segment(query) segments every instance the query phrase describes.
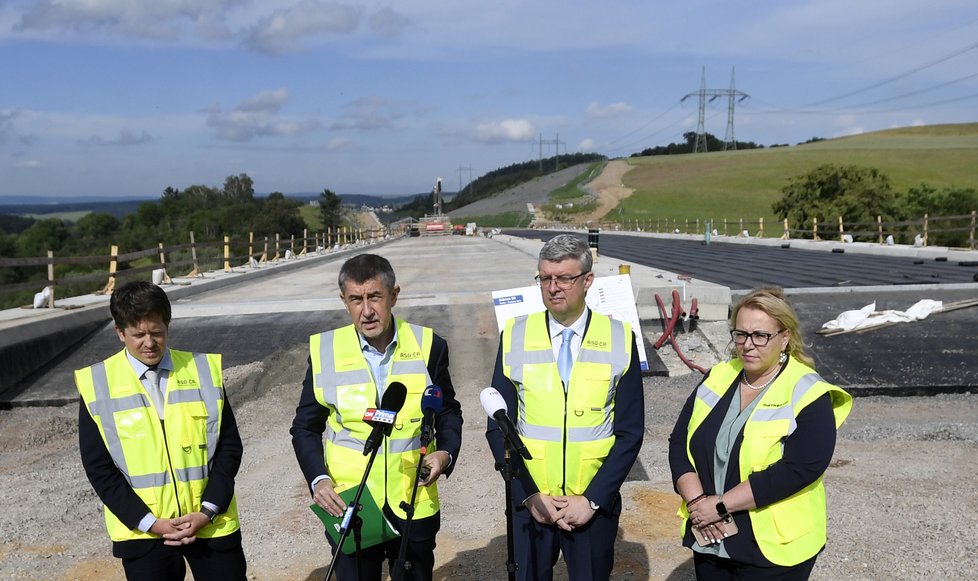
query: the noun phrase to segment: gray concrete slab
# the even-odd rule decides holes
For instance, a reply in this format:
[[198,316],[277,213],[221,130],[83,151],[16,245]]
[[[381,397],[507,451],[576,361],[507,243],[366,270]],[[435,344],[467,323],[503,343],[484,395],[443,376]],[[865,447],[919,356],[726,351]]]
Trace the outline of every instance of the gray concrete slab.
[[[464,368],[477,370],[477,376],[455,379],[480,386],[488,382],[498,337],[491,300],[491,291],[531,284],[541,240],[518,240],[502,236],[491,239],[456,237],[407,238],[354,251],[369,251],[385,255],[395,267],[402,290],[395,312],[451,338],[453,359],[464,357]],[[170,327],[173,347],[223,353],[226,367],[251,364],[303,346],[310,334],[345,323],[347,317],[338,298],[336,280],[340,264],[350,254],[325,257],[261,278],[242,275],[220,288],[197,286],[197,292],[174,295],[174,320]],[[829,380],[868,393],[923,393],[967,390],[978,384],[978,345],[974,333],[978,326],[978,308],[936,315],[930,320],[858,335],[830,337],[814,336],[814,330],[844,310],[863,306],[873,298],[848,288],[833,294],[794,291],[792,298],[810,334],[819,369]],[[0,400],[2,406],[45,405],[75,401],[71,372],[106,357],[122,347],[107,323],[95,333],[24,380],[15,392]],[[920,297],[953,300],[975,296],[972,288],[952,290],[928,286],[918,289],[876,290],[880,308],[906,308]],[[674,274],[630,262],[633,285],[638,291],[665,280],[683,283]],[[724,351],[722,328],[703,336],[713,356]],[[617,274],[620,260],[600,258],[595,269],[599,276]],[[656,352],[647,348],[654,375],[668,373]],[[657,338],[659,329],[642,315],[644,329],[649,343]]]

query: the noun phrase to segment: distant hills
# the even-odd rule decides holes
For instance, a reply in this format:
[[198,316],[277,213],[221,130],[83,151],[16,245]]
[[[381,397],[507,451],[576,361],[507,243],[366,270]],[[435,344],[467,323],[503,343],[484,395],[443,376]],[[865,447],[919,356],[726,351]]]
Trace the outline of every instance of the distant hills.
[[[123,199],[93,196],[95,197],[70,196],[66,197],[42,196],[0,196],[0,214],[31,215],[60,214],[74,212],[93,212],[107,214],[120,218],[132,213],[144,202],[154,202],[159,200],[160,196],[143,198]],[[412,201],[417,194],[391,197],[351,194],[339,194],[343,204],[358,207],[365,205],[376,207],[387,205],[398,206]],[[319,199],[319,193],[286,194],[286,197],[296,199],[308,203]],[[267,197],[267,194],[256,194],[257,198]]]

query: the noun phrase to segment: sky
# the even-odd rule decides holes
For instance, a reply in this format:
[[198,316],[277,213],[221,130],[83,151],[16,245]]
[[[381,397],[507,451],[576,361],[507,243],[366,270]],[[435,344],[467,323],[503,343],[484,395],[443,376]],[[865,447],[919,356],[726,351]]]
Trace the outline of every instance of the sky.
[[750,2],[687,0],[678,2],[543,0],[353,2],[312,0],[0,0],[0,196],[93,196],[126,199],[159,196],[166,187],[222,186],[227,175],[249,174],[257,192],[364,194],[390,196],[430,192],[439,176],[448,193],[495,169],[560,153],[595,152],[614,158],[683,139],[683,133],[697,130],[701,81],[716,97],[705,104],[705,131],[726,138],[730,88],[735,91],[734,138],[766,145],[787,144],[902,126],[978,121],[978,11],[973,0],[757,0]]

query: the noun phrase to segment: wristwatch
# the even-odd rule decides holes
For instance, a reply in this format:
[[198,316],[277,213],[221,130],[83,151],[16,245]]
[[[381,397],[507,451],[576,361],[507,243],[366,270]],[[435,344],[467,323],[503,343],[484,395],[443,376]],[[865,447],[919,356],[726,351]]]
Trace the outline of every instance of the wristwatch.
[[722,519],[726,519],[729,515],[728,511],[722,499],[722,495],[720,495],[716,504],[716,509],[718,516]]
[[599,505],[593,501],[589,500],[590,508],[595,511],[599,510],[600,509],[600,505]]
[[200,509],[200,512],[206,516],[211,523],[213,523],[218,513],[205,506]]

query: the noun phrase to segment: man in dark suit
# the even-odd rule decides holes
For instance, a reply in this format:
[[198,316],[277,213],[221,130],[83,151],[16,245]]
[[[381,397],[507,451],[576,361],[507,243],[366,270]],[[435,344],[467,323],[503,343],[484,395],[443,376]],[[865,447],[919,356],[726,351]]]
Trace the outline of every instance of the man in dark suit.
[[[644,396],[636,341],[629,325],[589,310],[584,299],[593,281],[592,258],[586,242],[567,233],[549,240],[540,251],[537,277],[546,311],[509,319],[501,335],[492,384],[506,400],[508,412],[533,460],[525,460],[513,453],[520,477],[513,481],[514,541],[519,580],[551,580],[555,563],[562,552],[571,580],[609,580],[614,561],[614,547],[622,503],[619,491],[638,454],[644,431]],[[504,457],[504,442],[497,423],[489,419],[486,436],[498,462]]]
[[230,405],[224,393],[220,355],[179,351],[166,347],[172,308],[164,291],[152,283],[137,281],[120,286],[111,297],[110,309],[123,350],[102,362],[75,372],[75,382],[82,399],[79,411],[79,443],[83,467],[97,495],[103,502],[107,530],[113,542],[113,554],[121,559],[128,580],[184,580],[188,562],[195,578],[238,581],[246,579],[246,563],[242,548],[234,486],[242,455],[242,445]]
[[[409,537],[362,548],[357,557],[337,553],[336,575],[340,581],[380,581],[385,558],[392,570],[402,542],[408,542],[405,559],[411,566],[403,578],[430,581],[433,575],[435,536],[440,527],[440,508],[436,481],[440,475],[450,475],[457,461],[461,440],[462,415],[449,375],[448,344],[431,330],[394,317],[392,313],[400,290],[390,263],[380,255],[362,254],[345,261],[339,274],[340,295],[353,324],[310,337],[310,358],[291,432],[296,457],[316,504],[332,515],[339,517],[347,506],[338,494],[360,484],[367,462],[363,449],[372,427],[362,420],[366,408],[380,408],[384,393],[396,383],[402,384],[407,394],[390,435],[382,444],[366,482],[367,490],[395,527],[402,532],[408,515],[400,503],[408,503],[421,460],[421,478]],[[443,406],[434,421],[436,439],[426,456],[421,459],[422,395],[431,384],[440,387],[443,394]]]

